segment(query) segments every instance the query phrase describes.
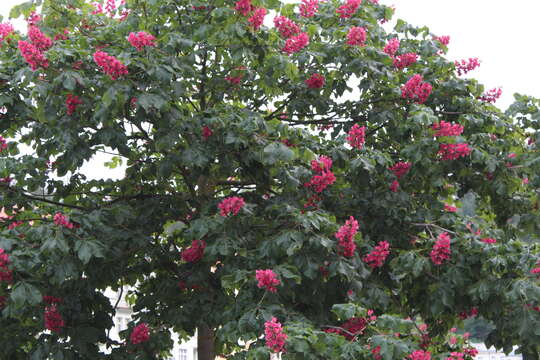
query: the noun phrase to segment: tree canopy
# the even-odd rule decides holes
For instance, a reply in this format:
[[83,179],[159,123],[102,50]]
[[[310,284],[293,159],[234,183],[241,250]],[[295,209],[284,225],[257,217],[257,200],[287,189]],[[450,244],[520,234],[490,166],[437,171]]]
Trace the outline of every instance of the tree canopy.
[[[82,0],[33,0],[13,8],[11,18],[26,17],[29,31],[17,32],[8,21],[0,25],[0,203],[5,212],[0,223],[0,345],[5,359],[165,359],[172,346],[170,329],[186,339],[199,330],[199,359],[268,359],[271,353],[281,353],[282,359],[471,359],[476,353],[456,330],[466,318],[481,317],[491,324],[486,343],[508,351],[517,344],[525,359],[538,359],[540,336],[540,264],[538,190],[540,183],[540,100],[520,94],[505,112],[493,105],[501,93],[463,76],[481,64],[475,59],[447,59],[450,38],[400,20],[388,31],[393,9],[374,0],[302,0],[295,4],[272,0],[132,0],[89,3]],[[109,336],[115,310],[103,290],[125,288],[135,316],[119,343]],[[80,169],[104,152],[112,156],[105,166],[126,168],[122,179],[90,179]]]

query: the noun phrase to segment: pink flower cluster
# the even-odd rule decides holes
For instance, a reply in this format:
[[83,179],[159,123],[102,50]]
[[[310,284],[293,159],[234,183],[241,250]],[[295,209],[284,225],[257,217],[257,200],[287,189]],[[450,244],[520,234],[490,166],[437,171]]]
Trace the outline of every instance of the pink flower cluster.
[[243,76],[239,75],[240,76],[226,76],[225,79],[228,82],[232,85],[239,85],[241,82]]
[[398,162],[393,165],[393,166],[388,169],[394,173],[394,174],[398,179],[408,173],[412,164],[409,162]]
[[456,70],[459,76],[466,74],[471,71],[480,66],[480,63],[478,58],[469,58],[468,60],[462,59],[464,60],[458,61],[456,59],[455,64]]
[[44,295],[42,298],[43,302],[44,302],[50,305],[62,303],[63,301],[63,299],[52,296]]
[[55,224],[55,225],[62,226],[66,228],[71,229],[75,228],[75,225],[67,220],[67,218],[61,213],[59,212],[55,214],[53,219]]
[[67,115],[72,115],[76,110],[77,106],[83,103],[79,98],[78,96],[70,94],[68,94],[66,100]]
[[536,264],[535,269],[534,267],[531,271],[531,274],[536,275],[539,277],[540,277],[540,259]]
[[464,360],[464,354],[460,352],[451,352],[450,355],[450,357],[447,357],[446,360]]
[[444,210],[448,212],[452,212],[453,213],[457,211],[457,208],[456,207],[445,203],[444,206]]
[[239,13],[244,16],[247,16],[253,9],[253,5],[251,4],[251,0],[240,0],[235,3],[235,10]]
[[493,244],[497,243],[497,240],[496,239],[487,237],[488,238],[482,238],[481,241],[488,244]]
[[319,0],[302,0],[301,4],[299,5],[299,9],[300,15],[307,18],[312,17],[317,13],[319,4]]
[[365,318],[361,317],[353,317],[348,320],[340,326],[344,330],[333,328],[323,330],[328,333],[334,333],[343,336],[348,340],[353,340],[357,335],[361,335],[364,331],[368,324],[368,322]]
[[128,37],[127,39],[129,43],[137,49],[137,51],[141,51],[145,46],[151,47],[155,47],[157,45],[153,42],[156,38],[154,36],[143,31],[139,31],[141,32],[131,32]]
[[318,89],[323,87],[325,83],[325,78],[324,76],[317,73],[311,75],[309,79],[305,80],[305,84],[311,89]]
[[141,343],[148,341],[150,337],[150,330],[147,324],[145,323],[141,323],[134,328],[130,336],[130,339],[131,343],[135,345]]
[[249,21],[250,25],[254,30],[258,30],[263,23],[265,17],[267,13],[267,9],[260,7],[256,8],[255,9],[252,16],[247,20]]
[[258,282],[257,286],[260,288],[264,288],[268,291],[275,293],[277,290],[276,286],[279,286],[281,283],[276,274],[273,270],[269,269],[264,270],[256,270],[256,278]]
[[398,181],[396,180],[395,180],[391,183],[390,188],[389,186],[390,191],[394,192],[394,193],[398,191],[400,185]]
[[44,324],[45,328],[53,332],[59,333],[63,327],[64,327],[65,323],[55,304],[46,307],[44,313]]
[[265,336],[266,346],[270,349],[275,353],[284,352],[285,348],[285,342],[288,337],[283,331],[282,326],[274,316],[270,321],[265,322]]
[[442,45],[447,46],[449,44],[450,40],[450,36],[439,36],[434,38],[436,40]]
[[334,183],[336,179],[335,176],[331,170],[332,163],[331,159],[323,155],[316,160],[312,160],[311,164],[312,166],[312,171],[316,173],[309,182],[304,184],[305,187],[312,187],[315,192],[320,193],[330,185]]
[[53,42],[51,39],[41,32],[41,30],[36,26],[29,26],[28,31],[28,35],[32,43],[38,50],[42,51],[46,51],[53,46]]
[[440,265],[445,261],[450,259],[451,252],[450,247],[450,236],[445,231],[439,235],[437,240],[434,245],[430,254],[432,262],[436,265]]
[[494,103],[499,99],[502,94],[502,89],[500,88],[494,88],[489,90],[482,95],[478,99],[484,102],[493,103]]
[[459,124],[455,124],[447,122],[441,120],[439,123],[435,123],[432,125],[432,129],[436,132],[434,136],[437,137],[453,136],[457,136],[461,135],[464,129],[464,127],[463,126]]
[[459,143],[457,144],[440,144],[438,154],[442,160],[454,160],[460,158],[458,157],[463,157],[468,156],[472,150],[467,143]]
[[218,205],[219,210],[220,208],[220,215],[224,217],[225,217],[231,214],[236,215],[238,214],[241,209],[245,204],[245,202],[243,198],[239,197],[230,197],[223,199]]
[[128,74],[128,70],[126,66],[113,56],[111,56],[104,52],[100,51],[96,51],[93,56],[95,63],[100,67],[102,71],[110,76],[112,80],[116,80],[119,77]]
[[346,44],[353,46],[363,46],[365,45],[366,37],[366,32],[365,28],[361,27],[352,27],[349,31],[347,35],[347,39]]
[[361,4],[362,0],[346,0],[346,3],[340,6],[336,11],[336,13],[340,14],[340,18],[348,18],[352,17],[357,10],[358,8]]
[[430,352],[428,352],[420,350],[416,350],[408,356],[409,359],[414,360],[429,360],[431,359],[431,355]]
[[41,16],[34,11],[32,11],[28,18],[26,20],[28,25],[31,26],[35,25],[41,21]]
[[301,29],[298,25],[288,18],[284,16],[279,16],[274,18],[274,24],[281,36],[285,39],[290,38],[290,37],[300,33]]
[[391,57],[394,57],[396,53],[399,48],[400,44],[400,42],[398,38],[393,38],[388,41],[383,50],[383,51]]
[[385,241],[380,241],[373,251],[364,257],[364,262],[373,269],[378,267],[382,267],[387,257],[390,253],[389,249],[390,247],[389,243]]
[[354,124],[349,131],[346,139],[349,145],[354,148],[361,150],[363,147],[365,143],[365,126],[360,127],[358,124]]
[[6,282],[10,282],[13,280],[13,276],[12,272],[13,271],[8,268],[9,263],[11,262],[8,253],[6,253],[4,249],[0,248],[0,282],[4,281]]
[[332,159],[324,155],[322,155],[316,160],[312,160],[311,163],[311,168],[313,172],[318,173],[322,173],[322,172],[330,170],[332,166]]
[[459,315],[458,315],[460,319],[464,320],[470,317],[474,317],[478,315],[478,310],[475,306],[468,311],[464,311],[459,313]]
[[37,70],[39,67],[46,69],[49,65],[48,61],[44,56],[43,52],[40,51],[37,47],[30,43],[22,40],[18,42],[18,47],[22,55],[26,61],[31,67],[33,71]]
[[203,240],[193,240],[191,246],[185,249],[181,252],[181,259],[186,262],[190,263],[194,263],[197,262],[203,257],[205,248],[207,243]]
[[432,90],[432,86],[428,83],[423,81],[423,76],[416,74],[408,80],[405,85],[401,88],[402,92],[402,98],[410,99],[420,104],[422,104],[426,101],[430,94]]
[[0,137],[0,153],[7,149],[8,146],[7,143],[6,139],[1,136]]
[[211,135],[212,137],[213,132],[209,126],[203,126],[202,131],[202,135],[204,139],[205,140],[207,140]]
[[14,28],[12,24],[10,23],[0,23],[0,44],[4,41],[7,36],[14,32]]
[[287,39],[285,44],[282,50],[284,52],[289,56],[300,51],[308,45],[309,45],[309,37],[307,33],[303,32],[302,32],[297,35],[291,37]]
[[394,58],[393,63],[394,67],[395,67],[401,70],[408,67],[416,62],[419,56],[415,53],[407,53],[405,54],[399,55]]
[[349,258],[353,256],[356,248],[356,245],[354,241],[354,237],[359,229],[359,225],[357,221],[351,215],[350,217],[343,226],[340,227],[335,236],[338,240],[338,254]]

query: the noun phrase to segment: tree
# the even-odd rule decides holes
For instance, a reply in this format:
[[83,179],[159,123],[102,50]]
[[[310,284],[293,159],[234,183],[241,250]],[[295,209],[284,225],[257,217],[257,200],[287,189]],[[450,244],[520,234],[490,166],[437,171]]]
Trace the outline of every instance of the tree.
[[[271,352],[282,352],[282,359],[470,359],[474,354],[463,337],[452,332],[467,317],[482,317],[494,325],[486,342],[506,351],[518,344],[526,359],[538,359],[540,339],[540,264],[538,194],[540,167],[539,100],[520,95],[504,113],[492,104],[501,94],[461,75],[480,65],[475,58],[454,63],[444,56],[450,39],[400,21],[390,33],[380,24],[391,18],[393,10],[373,0],[302,0],[300,4],[284,4],[277,0],[153,0],[89,5],[82,0],[34,0],[13,8],[11,17],[27,17],[28,33],[15,32],[8,22],[1,25],[0,74],[1,135],[0,191],[6,216],[0,226],[0,271],[2,306],[0,341],[3,355],[10,359],[163,359],[172,345],[169,328],[186,338],[198,330],[200,360],[210,359],[219,354],[230,359],[267,359]],[[108,338],[114,310],[102,291],[127,286],[136,316],[120,343]],[[81,173],[81,167],[102,152],[114,154],[107,167],[125,166],[125,176],[118,180],[91,180]]]

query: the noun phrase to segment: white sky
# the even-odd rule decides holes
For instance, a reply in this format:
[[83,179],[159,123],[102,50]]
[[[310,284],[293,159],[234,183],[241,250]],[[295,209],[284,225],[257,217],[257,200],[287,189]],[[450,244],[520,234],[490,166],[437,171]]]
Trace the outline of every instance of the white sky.
[[[516,92],[540,98],[540,69],[539,62],[540,56],[538,14],[540,14],[540,0],[450,0],[380,0],[387,5],[395,4],[396,12],[394,19],[401,18],[412,25],[429,27],[432,33],[451,36],[447,57],[452,61],[472,57],[479,57],[481,66],[469,74],[485,85],[487,89],[502,87],[503,95],[496,104],[504,109],[513,102],[513,94]],[[7,18],[11,6],[24,2],[23,0],[0,0],[0,14]]]

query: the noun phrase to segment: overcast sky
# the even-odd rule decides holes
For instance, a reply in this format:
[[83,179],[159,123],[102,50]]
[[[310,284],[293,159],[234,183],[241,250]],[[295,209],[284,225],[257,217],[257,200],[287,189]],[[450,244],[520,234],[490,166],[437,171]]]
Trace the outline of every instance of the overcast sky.
[[[504,95],[496,104],[505,109],[512,101],[514,92],[540,97],[540,56],[538,15],[540,14],[540,0],[515,0],[511,1],[495,0],[379,0],[384,4],[396,6],[396,18],[401,18],[411,24],[419,26],[428,26],[432,32],[438,35],[449,35],[451,39],[449,46],[448,59],[455,60],[477,56],[481,62],[481,66],[469,74],[481,81],[487,88],[502,87]],[[11,7],[25,1],[19,0],[0,0],[0,13],[6,18]]]

